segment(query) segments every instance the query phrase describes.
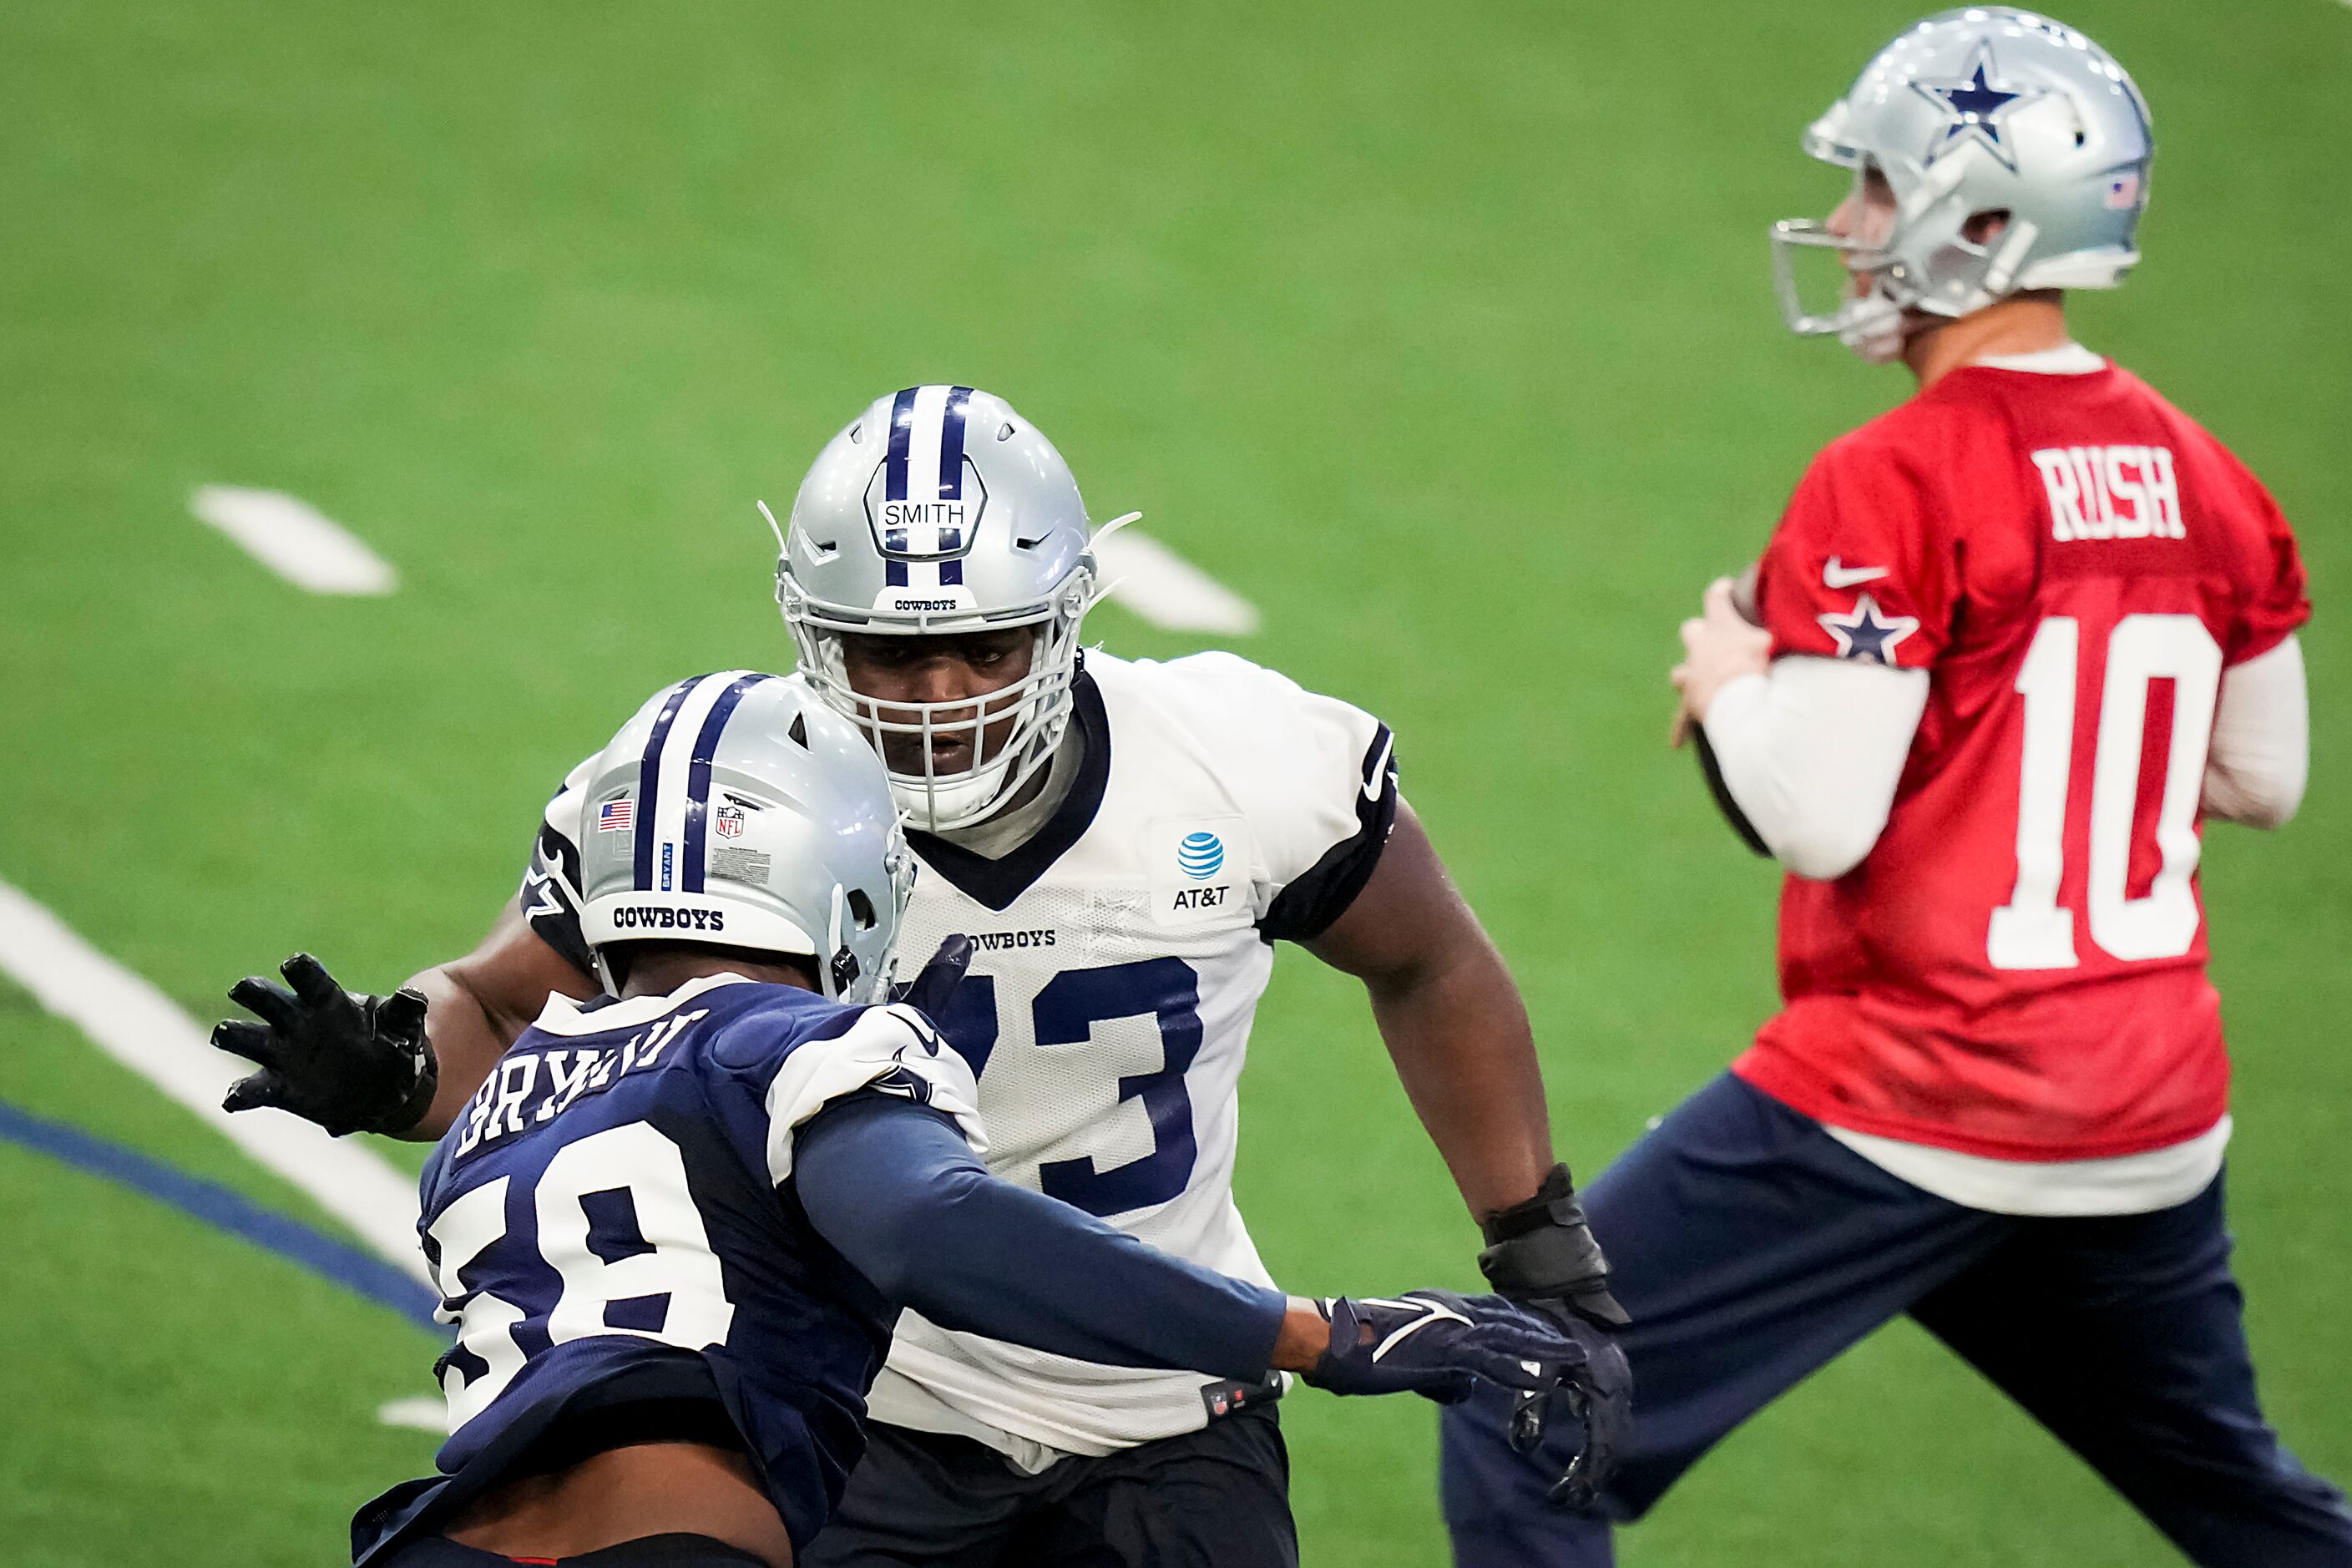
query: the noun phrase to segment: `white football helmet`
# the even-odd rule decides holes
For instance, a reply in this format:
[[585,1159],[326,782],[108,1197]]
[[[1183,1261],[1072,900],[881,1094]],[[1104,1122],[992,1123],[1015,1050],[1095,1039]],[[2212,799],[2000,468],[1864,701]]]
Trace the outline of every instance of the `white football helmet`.
[[[995,810],[1048,762],[1067,724],[1079,656],[1079,624],[1100,595],[1087,509],[1066,464],[1049,440],[995,395],[968,387],[925,384],[880,398],[829,442],[803,479],[779,542],[776,597],[798,650],[800,672],[831,706],[859,726],[885,759],[892,789],[913,827],[933,832],[979,822]],[[1024,679],[983,697],[934,703],[880,701],[854,690],[845,675],[842,634],[932,637],[1024,626],[1036,630],[1030,669]],[[934,740],[969,736],[971,764],[945,773],[937,766]],[[986,733],[1010,729],[992,752]]]
[[[1873,167],[1887,179],[1899,207],[1884,237],[1839,238],[1817,220],[1786,220],[1772,227],[1776,285],[1788,325],[1801,334],[1836,334],[1867,359],[1883,362],[1900,353],[1906,311],[1956,319],[2023,289],[2113,288],[2138,259],[2134,236],[2147,198],[2153,142],[2146,100],[2122,67],[2086,36],[2042,16],[2001,5],[1948,11],[1917,23],[1873,58],[1851,89],[1805,132],[1808,154],[1854,173],[1857,186]],[[1822,311],[1809,311],[1800,299],[1791,252],[1801,246],[1836,249],[1868,287]],[[2008,214],[2006,225],[1981,245],[1966,237],[1971,217],[1996,211]]]
[[678,941],[811,958],[824,994],[856,1005],[887,1001],[898,931],[917,870],[880,765],[864,737],[795,679],[737,669],[692,679],[655,694],[620,731],[596,762],[586,787],[581,838],[582,930],[608,990],[614,981],[604,950],[632,941]]

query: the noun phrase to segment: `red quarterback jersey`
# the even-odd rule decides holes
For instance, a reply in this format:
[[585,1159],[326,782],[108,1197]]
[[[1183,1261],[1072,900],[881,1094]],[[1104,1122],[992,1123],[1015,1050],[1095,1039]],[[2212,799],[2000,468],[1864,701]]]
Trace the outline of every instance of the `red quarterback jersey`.
[[2226,1111],[2229,1072],[2198,887],[2202,782],[2222,670],[2273,648],[2308,617],[2304,573],[2289,526],[2263,488],[2224,447],[2132,374],[2112,366],[2074,376],[1969,366],[1822,450],[1798,488],[1762,560],[1758,595],[1775,653],[1869,660],[1929,672],[1931,690],[1883,833],[1863,864],[1833,883],[1788,879],[1781,899],[1779,963],[1785,1005],[1734,1067],[1746,1080],[1810,1116],[1853,1131],[2011,1161],[2069,1161],[2137,1153],[2199,1136]]

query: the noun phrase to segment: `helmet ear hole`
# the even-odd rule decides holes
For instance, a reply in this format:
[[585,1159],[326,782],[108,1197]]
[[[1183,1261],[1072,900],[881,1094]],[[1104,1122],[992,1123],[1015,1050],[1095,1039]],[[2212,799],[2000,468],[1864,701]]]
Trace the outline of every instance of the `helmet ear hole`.
[[1966,221],[1962,229],[1962,237],[1969,245],[1987,246],[2009,227],[2012,215],[2009,208],[1996,208],[1973,213]]
[[862,889],[850,889],[846,894],[846,901],[850,911],[856,921],[859,930],[871,930],[876,923],[877,916],[872,900]]

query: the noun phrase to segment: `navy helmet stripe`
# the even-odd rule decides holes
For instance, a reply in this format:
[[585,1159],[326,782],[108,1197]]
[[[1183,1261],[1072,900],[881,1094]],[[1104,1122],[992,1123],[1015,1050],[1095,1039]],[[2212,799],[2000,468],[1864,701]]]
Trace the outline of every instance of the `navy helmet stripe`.
[[898,391],[893,401],[886,468],[886,500],[903,500],[908,499],[908,458],[918,387]]
[[745,694],[752,686],[773,678],[764,673],[752,673],[737,678],[712,705],[695,741],[688,767],[680,891],[694,893],[705,892],[705,853],[707,839],[707,812],[714,756],[723,731]]
[[638,796],[635,804],[634,879],[635,891],[652,890],[656,837],[656,814],[659,764],[665,744],[679,709],[691,690],[706,677],[697,676],[681,682],[670,690],[651,731],[640,763]]
[[961,500],[967,410],[973,389],[956,385],[950,389],[944,411],[938,473],[938,500]]

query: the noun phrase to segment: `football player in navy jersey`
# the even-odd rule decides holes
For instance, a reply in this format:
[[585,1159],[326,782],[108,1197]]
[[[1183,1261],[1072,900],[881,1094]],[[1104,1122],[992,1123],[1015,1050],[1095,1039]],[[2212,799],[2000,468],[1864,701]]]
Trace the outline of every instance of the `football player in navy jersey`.
[[[664,818],[677,830],[667,853],[648,855],[628,826],[583,846],[582,922],[607,994],[583,1005],[557,996],[506,1053],[432,1152],[424,1177],[420,1231],[457,1342],[440,1362],[451,1431],[436,1476],[393,1489],[354,1519],[355,1561],[404,1567],[578,1560],[601,1564],[789,1564],[829,1514],[864,1446],[865,1401],[902,1305],[953,1327],[1106,1364],[1208,1370],[1233,1380],[1236,1398],[1278,1370],[1343,1394],[1414,1391],[1454,1401],[1482,1377],[1527,1393],[1521,1421],[1531,1438],[1550,1390],[1583,1352],[1555,1327],[1494,1296],[1303,1300],[1160,1253],[1077,1209],[988,1175],[971,1072],[913,1005],[887,1005],[891,952],[915,872],[878,759],[855,729],[791,680],[730,671],[694,731],[677,728],[666,693],[646,705],[594,763],[586,786],[608,822]],[[340,995],[314,959],[289,963],[291,994],[249,981],[240,996],[284,1030],[311,996]],[[908,991],[911,1002],[943,1006],[972,950],[955,937]],[[280,1034],[247,1024],[230,1041],[276,1061]]]
[[[1233,1194],[1244,1060],[1251,1049],[1324,1049],[1320,1041],[1251,1038],[1280,942],[1360,979],[1401,1083],[1485,1236],[1479,1265],[1495,1289],[1534,1305],[1586,1345],[1583,1421],[1556,1423],[1556,1452],[1578,1454],[1562,1496],[1583,1498],[1605,1479],[1631,1397],[1605,1264],[1552,1143],[1529,1021],[1510,974],[1400,792],[1391,731],[1370,714],[1222,651],[1157,662],[1081,648],[1081,623],[1102,593],[1095,527],[1068,465],[1041,430],[986,390],[931,384],[880,397],[835,434],[805,474],[780,535],[776,590],[804,683],[881,754],[921,868],[902,944],[915,955],[960,932],[975,945],[969,973],[936,1022],[977,1079],[992,1173],[1073,1205],[1164,1252],[1263,1286],[1268,1275]],[[1216,1562],[1222,1568],[1294,1568],[1298,1557],[1274,1383],[1238,1397],[1211,1369],[1116,1367],[949,1326],[917,1310],[904,1314],[870,1398],[872,1447],[810,1561],[819,1568]],[[595,991],[580,878],[591,847],[626,839],[655,878],[694,833],[729,861],[749,823],[723,802],[698,819],[597,796],[583,763],[548,804],[522,888],[475,952],[413,977],[419,1004],[322,988],[300,1018],[316,1049],[233,1092],[231,1105],[279,1104],[331,1128],[437,1137],[549,996]],[[669,724],[695,732],[724,700],[726,683],[685,682],[664,700]]]

